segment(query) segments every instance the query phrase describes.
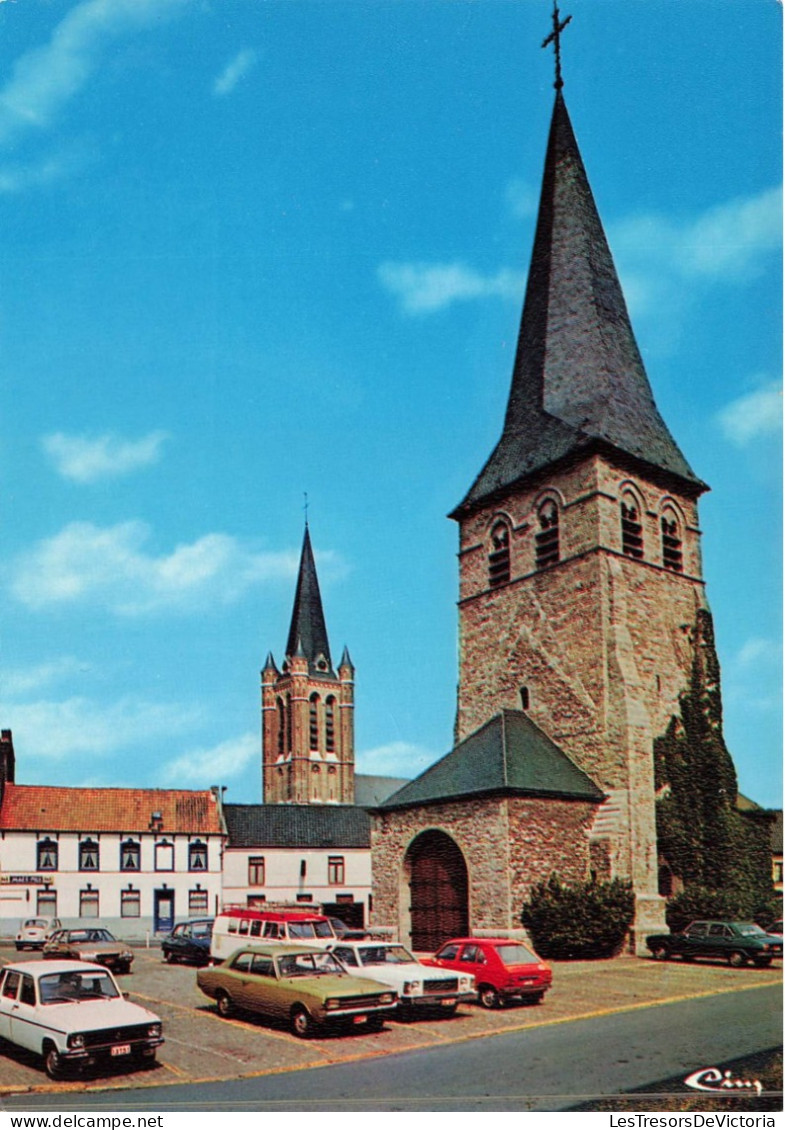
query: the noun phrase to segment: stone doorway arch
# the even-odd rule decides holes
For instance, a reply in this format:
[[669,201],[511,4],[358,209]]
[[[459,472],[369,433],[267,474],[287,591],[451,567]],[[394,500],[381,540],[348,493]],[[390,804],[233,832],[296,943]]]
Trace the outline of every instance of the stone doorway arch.
[[467,935],[469,928],[468,886],[468,872],[462,851],[453,839],[444,832],[432,829],[419,834],[410,845],[404,861],[404,872],[408,875],[411,946],[417,952],[433,952],[448,938]]

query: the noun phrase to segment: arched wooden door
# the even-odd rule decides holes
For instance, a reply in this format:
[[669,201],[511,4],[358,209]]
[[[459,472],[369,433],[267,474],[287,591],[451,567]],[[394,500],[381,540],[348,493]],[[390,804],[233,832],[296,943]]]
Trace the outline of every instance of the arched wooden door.
[[465,936],[468,931],[468,873],[462,852],[455,842],[445,833],[431,829],[416,837],[407,854],[410,878],[410,905],[412,948],[417,951],[433,952],[445,941],[452,937]]

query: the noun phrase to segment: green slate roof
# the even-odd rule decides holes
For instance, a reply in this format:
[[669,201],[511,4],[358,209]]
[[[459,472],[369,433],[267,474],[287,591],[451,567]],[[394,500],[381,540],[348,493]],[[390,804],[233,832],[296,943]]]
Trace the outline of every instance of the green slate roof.
[[576,764],[522,711],[503,710],[456,746],[452,751],[390,797],[379,807],[380,811],[465,798],[492,793],[497,794],[554,797],[602,802],[606,796]]

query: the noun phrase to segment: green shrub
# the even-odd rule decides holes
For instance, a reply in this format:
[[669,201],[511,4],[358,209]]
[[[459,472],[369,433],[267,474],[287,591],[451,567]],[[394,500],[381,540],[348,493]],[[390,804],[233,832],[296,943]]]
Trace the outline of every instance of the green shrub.
[[521,914],[521,921],[528,932],[534,947],[541,956],[560,959],[590,959],[610,957],[620,950],[634,918],[634,897],[631,884],[620,879],[563,884],[555,874],[546,881],[534,886]]
[[780,914],[781,906],[776,898],[761,901],[752,890],[740,888],[713,889],[696,884],[690,884],[669,900],[666,907],[666,922],[673,932],[681,931],[695,919],[712,919],[746,921],[754,921],[766,928]]

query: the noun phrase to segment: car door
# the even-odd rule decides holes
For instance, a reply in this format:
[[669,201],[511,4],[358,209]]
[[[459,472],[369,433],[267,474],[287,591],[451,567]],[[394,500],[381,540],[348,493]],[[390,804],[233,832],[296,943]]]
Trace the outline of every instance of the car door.
[[677,946],[674,946],[674,951],[689,956],[705,956],[708,952],[708,925],[704,922],[692,922]]
[[11,1020],[12,1010],[16,1004],[19,986],[21,981],[21,973],[11,969],[6,969],[2,975],[0,982],[0,1037],[10,1040]]
[[714,923],[709,925],[708,940],[710,947],[709,952],[712,956],[720,958],[726,958],[729,952],[734,948],[740,948],[735,945],[736,941],[732,932],[728,926],[722,923]]
[[486,957],[480,946],[472,943],[462,947],[456,968],[461,972],[469,973],[474,976],[477,985],[488,980],[488,969]]
[[13,1043],[31,1050],[40,1050],[42,1041],[42,1032],[37,1004],[35,980],[30,974],[24,973],[21,977],[16,1000],[12,1006],[10,1014],[10,1026],[9,1039]]

